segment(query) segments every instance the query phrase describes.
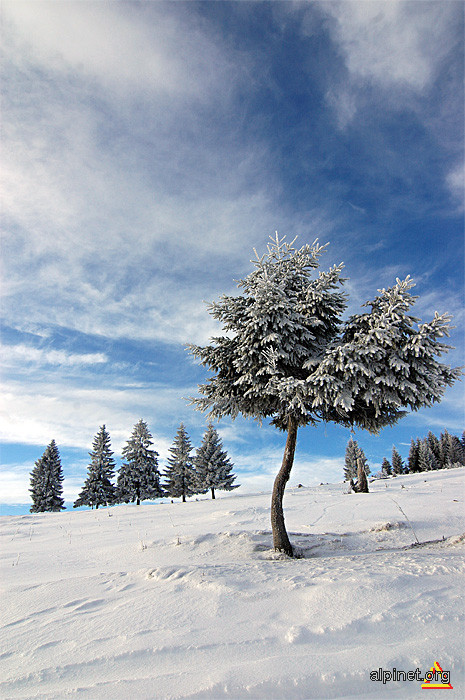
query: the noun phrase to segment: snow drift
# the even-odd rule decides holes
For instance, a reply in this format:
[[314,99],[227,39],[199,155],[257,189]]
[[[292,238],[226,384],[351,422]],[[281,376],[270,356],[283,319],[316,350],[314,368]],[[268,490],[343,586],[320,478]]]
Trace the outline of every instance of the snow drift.
[[1,698],[81,699],[286,698],[418,697],[422,685],[417,681],[380,682],[370,680],[370,673],[379,669],[428,672],[436,660],[448,672],[457,698],[465,695],[463,655],[464,492],[465,468],[406,476],[372,483],[370,494],[348,494],[344,484],[289,490],[285,496],[286,525],[301,557],[293,560],[273,552],[269,520],[269,493],[170,504],[118,506],[108,510],[40,514],[0,518],[2,605],[0,660],[0,694]]

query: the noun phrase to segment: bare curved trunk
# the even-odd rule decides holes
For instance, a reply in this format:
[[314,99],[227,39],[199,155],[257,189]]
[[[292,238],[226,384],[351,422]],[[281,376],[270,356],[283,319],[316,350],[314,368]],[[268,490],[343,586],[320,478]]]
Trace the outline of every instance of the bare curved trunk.
[[293,549],[289,540],[284,521],[283,506],[283,498],[285,487],[289,478],[293,464],[297,438],[298,422],[293,418],[289,416],[288,425],[288,432],[284,454],[281,468],[276,477],[273,488],[271,506],[271,521],[273,537],[273,543],[275,551],[280,551],[285,553],[292,558],[293,554]]
[[361,493],[369,493],[367,478],[362,459],[357,458],[357,491]]

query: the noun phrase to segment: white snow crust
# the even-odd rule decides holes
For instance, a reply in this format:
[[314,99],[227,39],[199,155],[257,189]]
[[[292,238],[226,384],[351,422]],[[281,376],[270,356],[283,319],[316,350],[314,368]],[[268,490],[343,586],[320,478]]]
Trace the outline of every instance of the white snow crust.
[[429,671],[435,661],[450,672],[451,697],[465,697],[464,668],[464,500],[465,468],[409,475],[371,483],[371,494],[348,494],[345,483],[287,490],[284,501],[287,528],[302,558],[290,559],[273,552],[269,520],[269,494],[227,496],[211,500],[123,506],[100,510],[0,517],[1,564],[0,697],[54,699],[69,698],[127,700],[195,698],[406,698],[423,696],[419,681],[384,683],[370,680],[370,670]]

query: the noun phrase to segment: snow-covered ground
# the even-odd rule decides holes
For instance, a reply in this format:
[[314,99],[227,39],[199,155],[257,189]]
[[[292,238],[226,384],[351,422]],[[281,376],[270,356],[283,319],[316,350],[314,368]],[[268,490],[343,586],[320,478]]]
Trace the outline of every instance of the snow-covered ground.
[[[341,698],[422,697],[420,681],[380,682],[370,680],[371,670],[429,671],[436,660],[450,675],[452,697],[465,697],[464,670],[464,500],[465,468],[406,476],[371,484],[371,494],[348,494],[345,484],[289,489],[285,496],[286,525],[304,558],[281,559],[272,552],[269,519],[269,494],[227,497],[183,503],[117,507],[106,510],[0,517],[1,551],[1,581],[0,698],[72,698],[138,700],[160,698]],[[410,547],[418,539],[422,546]]]

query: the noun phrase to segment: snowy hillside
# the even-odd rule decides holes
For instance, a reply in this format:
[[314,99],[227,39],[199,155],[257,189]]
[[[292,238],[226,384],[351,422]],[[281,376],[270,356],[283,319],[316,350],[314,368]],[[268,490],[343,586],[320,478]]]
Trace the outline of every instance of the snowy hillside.
[[271,549],[268,494],[227,497],[183,503],[118,507],[104,510],[0,518],[2,599],[0,653],[0,698],[67,698],[127,700],[191,698],[401,698],[422,696],[420,681],[381,682],[369,680],[371,670],[429,671],[436,660],[449,675],[455,697],[464,697],[463,594],[465,513],[464,508],[465,468],[400,477],[371,484],[371,494],[347,494],[343,484],[289,490],[285,496],[286,525],[304,556],[298,559],[279,558]]

